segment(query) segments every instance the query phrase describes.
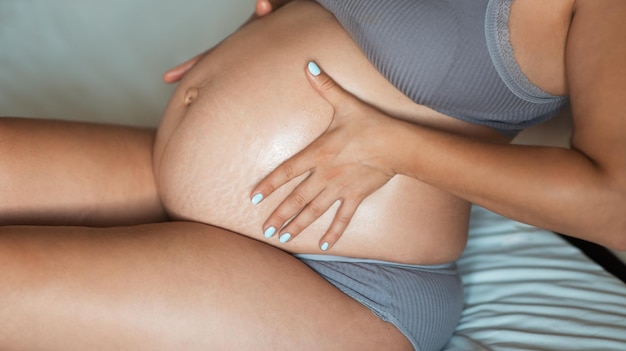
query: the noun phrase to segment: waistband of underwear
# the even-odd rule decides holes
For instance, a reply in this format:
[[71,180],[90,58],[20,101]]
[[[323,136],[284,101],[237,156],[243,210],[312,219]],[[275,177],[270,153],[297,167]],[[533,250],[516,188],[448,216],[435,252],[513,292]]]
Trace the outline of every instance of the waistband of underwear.
[[442,273],[457,274],[458,270],[456,265],[454,262],[432,265],[424,265],[408,264],[382,260],[350,257],[319,254],[294,254],[294,257],[306,260],[332,262],[353,263],[360,263],[382,265],[401,268],[416,269],[430,271],[435,271],[438,273]]

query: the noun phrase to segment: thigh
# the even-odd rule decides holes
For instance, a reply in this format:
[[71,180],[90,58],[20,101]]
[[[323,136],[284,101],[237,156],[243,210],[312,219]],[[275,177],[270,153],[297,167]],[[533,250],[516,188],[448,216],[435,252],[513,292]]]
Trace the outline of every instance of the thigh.
[[410,349],[410,344],[398,330],[374,316],[369,310],[340,292],[292,256],[260,242],[214,227],[192,223],[163,223],[140,226],[101,229],[70,227],[0,227],[0,322],[0,349],[144,349],[148,350],[175,349],[245,350],[255,349],[340,350]]
[[117,225],[128,225],[163,221],[166,217],[157,192],[152,165],[152,150],[155,134],[154,130],[135,127],[40,119],[0,117],[0,225],[16,224],[112,226]]

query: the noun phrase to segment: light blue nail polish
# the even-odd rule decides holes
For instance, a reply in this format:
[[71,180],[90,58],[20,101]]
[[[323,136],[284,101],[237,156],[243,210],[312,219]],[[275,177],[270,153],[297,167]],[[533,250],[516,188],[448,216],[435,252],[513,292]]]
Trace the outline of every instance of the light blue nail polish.
[[272,238],[276,231],[275,227],[269,227],[264,231],[264,235],[266,239]]
[[321,74],[321,70],[317,64],[314,62],[312,61],[308,63],[308,69],[311,74],[315,76],[319,76]]
[[262,194],[258,193],[254,195],[251,200],[252,204],[256,205],[260,203],[264,198]]
[[329,244],[328,242],[324,242],[321,246],[322,247],[320,247],[322,251],[327,251],[329,248]]
[[285,233],[280,236],[280,242],[283,243],[287,243],[291,238],[291,234],[287,233]]

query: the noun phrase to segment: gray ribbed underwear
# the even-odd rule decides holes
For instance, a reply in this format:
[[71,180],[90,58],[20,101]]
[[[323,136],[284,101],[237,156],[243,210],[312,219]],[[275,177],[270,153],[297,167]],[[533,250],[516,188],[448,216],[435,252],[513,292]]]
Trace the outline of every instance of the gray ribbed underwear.
[[341,291],[365,306],[381,319],[392,324],[409,339],[415,350],[422,351],[441,350],[453,334],[461,314],[463,305],[462,281],[454,263],[428,266],[402,264],[377,260],[361,259],[324,255],[308,255],[294,255]]
[[566,97],[549,94],[530,82],[521,70],[514,56],[509,37],[509,17],[512,0],[316,0],[333,14],[376,68],[398,89],[415,102],[466,122],[488,126],[506,135],[513,135],[525,128],[541,123],[556,114],[569,101]]

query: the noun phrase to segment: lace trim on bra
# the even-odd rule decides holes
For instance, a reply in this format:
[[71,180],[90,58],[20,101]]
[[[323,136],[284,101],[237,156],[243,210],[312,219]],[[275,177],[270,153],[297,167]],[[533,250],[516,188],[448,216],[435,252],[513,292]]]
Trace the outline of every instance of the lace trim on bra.
[[509,31],[509,21],[511,5],[514,0],[490,0],[487,9],[485,23],[485,30],[487,46],[492,60],[495,67],[502,80],[513,93],[520,98],[530,102],[540,104],[553,102],[568,99],[564,96],[557,96],[549,93],[541,89],[530,81],[522,71],[514,56],[514,52],[510,42]]

